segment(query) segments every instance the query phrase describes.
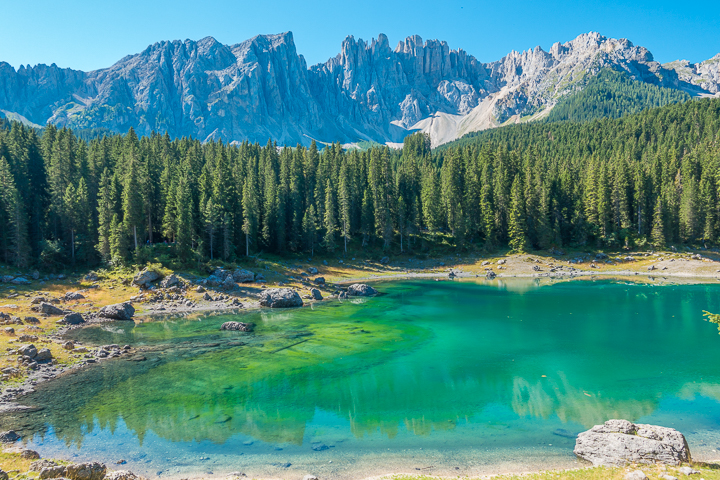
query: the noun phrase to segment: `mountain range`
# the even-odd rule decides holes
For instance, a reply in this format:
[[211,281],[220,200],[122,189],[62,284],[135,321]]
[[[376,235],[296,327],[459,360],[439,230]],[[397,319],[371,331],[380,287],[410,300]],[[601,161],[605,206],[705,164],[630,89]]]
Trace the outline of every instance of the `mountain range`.
[[485,64],[461,49],[452,51],[446,42],[409,36],[393,49],[383,33],[368,43],[349,36],[343,42],[339,54],[326,62],[308,67],[303,56],[298,54],[291,32],[274,35],[260,35],[236,45],[223,45],[213,38],[155,43],[138,54],[126,56],[111,67],[88,72],[45,65],[13,67],[0,61],[0,111],[5,117],[40,126],[51,123],[76,129],[103,129],[124,133],[132,126],[139,135],[166,131],[173,137],[191,136],[203,140],[268,142],[269,137],[282,145],[308,144],[313,140],[324,142],[397,144],[413,131],[429,132],[433,145],[443,144],[467,133],[505,124],[544,118],[562,97],[583,89],[590,79],[606,68],[626,73],[634,80],[684,91],[693,96],[720,96],[720,54],[696,65],[683,60],[660,65],[648,50],[625,39],[611,39],[591,31],[565,43],[555,43],[548,53],[539,47],[522,52],[513,51],[498,61]]

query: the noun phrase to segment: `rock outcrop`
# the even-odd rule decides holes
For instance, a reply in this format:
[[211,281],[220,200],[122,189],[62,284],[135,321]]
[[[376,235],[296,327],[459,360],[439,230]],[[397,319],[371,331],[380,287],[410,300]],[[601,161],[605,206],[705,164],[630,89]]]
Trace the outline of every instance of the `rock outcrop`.
[[0,111],[38,127],[48,123],[77,128],[103,128],[122,133],[133,127],[139,135],[149,135],[152,131],[167,132],[173,137],[190,136],[205,140],[266,142],[270,137],[281,145],[309,144],[312,139],[349,143],[366,140],[393,144],[415,130],[427,132],[436,146],[469,132],[494,127],[507,121],[516,122],[522,117],[542,118],[562,96],[584,87],[588,79],[605,67],[626,72],[636,80],[684,90],[696,95],[711,95],[720,91],[719,56],[698,64],[680,61],[664,65],[655,62],[651,53],[627,40],[608,38],[592,31],[565,43],[557,43],[547,52],[538,47],[522,52],[512,52],[496,62],[483,63],[461,49],[453,50],[446,42],[409,36],[392,48],[384,34],[368,42],[349,36],[343,41],[338,56],[309,68],[295,46],[292,32],[259,36],[235,45],[223,45],[210,36],[198,41],[165,41],[148,46],[143,52],[123,58],[109,68],[88,72],[43,65],[14,68],[0,61]]
[[634,424],[626,420],[610,420],[601,425],[596,425],[591,429],[578,435],[574,452],[577,456],[591,462],[596,466],[621,466],[629,463],[640,464],[653,464],[658,463],[676,465],[690,461],[690,451],[684,436],[676,430],[671,428],[641,424]]
[[303,302],[298,292],[290,288],[274,288],[265,290],[260,295],[260,304],[263,306],[273,308],[286,308],[299,307],[303,306]]
[[149,287],[151,283],[163,278],[163,276],[161,273],[149,268],[145,268],[134,277],[132,282],[134,286],[135,285],[143,287]]
[[116,304],[103,307],[98,313],[98,316],[102,318],[117,320],[131,320],[134,315],[135,311],[134,307],[129,303],[125,302],[125,303]]

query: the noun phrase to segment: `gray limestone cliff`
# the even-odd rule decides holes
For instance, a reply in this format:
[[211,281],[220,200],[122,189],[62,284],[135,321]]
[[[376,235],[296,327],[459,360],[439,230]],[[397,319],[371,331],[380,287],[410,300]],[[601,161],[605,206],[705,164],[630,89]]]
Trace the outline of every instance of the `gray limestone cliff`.
[[484,64],[462,50],[452,50],[446,42],[409,37],[392,49],[385,34],[368,43],[347,36],[337,57],[309,68],[289,33],[258,36],[236,45],[226,46],[209,37],[196,41],[160,42],[135,55],[127,56],[109,68],[88,72],[43,65],[16,69],[0,61],[0,115],[41,126],[48,123],[75,128],[103,128],[122,133],[133,127],[138,133],[167,132],[173,137],[190,136],[205,140],[266,142],[270,137],[282,145],[309,144],[312,139],[320,141],[398,143],[413,130],[430,133],[434,145],[450,141],[468,132],[546,116],[560,97],[583,87],[589,78],[605,67],[626,72],[637,80],[687,91],[694,95],[715,95],[720,89],[720,55],[696,65],[683,61],[662,65],[655,61],[649,51],[626,40],[609,39],[596,33],[583,34],[568,43],[553,45],[548,53],[539,47],[523,52],[512,52],[499,61]]

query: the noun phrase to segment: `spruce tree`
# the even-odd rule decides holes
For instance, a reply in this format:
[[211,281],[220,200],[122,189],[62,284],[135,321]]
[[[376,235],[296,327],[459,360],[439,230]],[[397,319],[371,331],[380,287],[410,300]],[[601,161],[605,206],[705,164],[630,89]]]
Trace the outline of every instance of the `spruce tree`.
[[526,225],[522,185],[519,176],[516,176],[512,184],[510,202],[510,206],[508,223],[509,235],[509,245],[514,252],[521,253],[527,250]]
[[335,242],[335,234],[337,229],[336,218],[335,194],[329,179],[327,182],[325,198],[324,219],[325,236],[323,242],[324,246],[329,252],[333,252],[337,246]]

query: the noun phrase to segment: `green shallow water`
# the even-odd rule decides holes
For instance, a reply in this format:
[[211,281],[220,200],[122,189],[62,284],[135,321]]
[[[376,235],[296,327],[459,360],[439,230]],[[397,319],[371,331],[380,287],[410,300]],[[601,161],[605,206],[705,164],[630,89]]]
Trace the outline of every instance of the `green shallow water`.
[[[41,386],[23,402],[43,407],[42,411],[2,420],[3,426],[19,429],[29,445],[47,456],[128,462],[122,467],[150,475],[173,476],[244,471],[251,475],[291,476],[317,472],[328,478],[348,478],[389,471],[477,474],[502,465],[512,470],[574,465],[574,434],[613,417],[675,427],[687,435],[694,457],[713,460],[720,444],[720,339],[715,326],[702,320],[702,310],[720,311],[720,287],[713,285],[639,285],[605,281],[575,281],[542,286],[531,279],[512,282],[404,282],[380,284],[384,296],[285,311],[260,311],[195,318],[167,318],[136,324],[118,323],[72,331],[72,337],[89,344],[129,344],[145,349],[146,362],[111,361]],[[230,318],[257,323],[255,333],[219,332],[219,325]]]

